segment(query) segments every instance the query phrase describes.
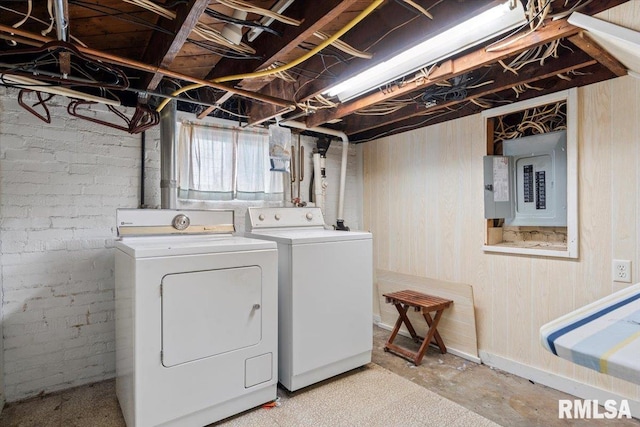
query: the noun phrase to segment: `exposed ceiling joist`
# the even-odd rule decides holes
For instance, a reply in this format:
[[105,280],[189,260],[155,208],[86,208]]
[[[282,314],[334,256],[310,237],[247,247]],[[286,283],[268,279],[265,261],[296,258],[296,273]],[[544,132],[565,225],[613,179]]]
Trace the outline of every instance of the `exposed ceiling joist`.
[[492,75],[485,76],[485,81],[493,81],[493,83],[469,90],[467,96],[463,98],[444,102],[432,107],[426,108],[422,105],[415,104],[404,108],[393,113],[382,116],[359,116],[355,114],[346,118],[344,122],[345,132],[349,134],[361,132],[401,121],[416,116],[425,115],[441,109],[451,107],[457,104],[474,100],[510,89],[515,86],[530,84],[555,76],[559,74],[563,75],[572,71],[582,69],[593,65],[598,62],[583,52],[577,52],[578,57],[551,59],[542,65],[538,63],[531,64],[525,69],[521,70],[517,75],[501,69],[494,71]]
[[[76,49],[91,58],[104,61],[108,63],[130,68],[145,72],[156,73],[201,85],[204,87],[209,87],[234,93],[247,98],[283,107],[291,107],[292,105],[289,101],[272,96],[251,92],[221,84],[189,76],[138,61],[99,51],[81,46],[75,46]],[[11,34],[37,41],[42,42],[42,44],[54,41],[53,39],[19,29],[0,24],[0,32]]]
[[[444,111],[440,113],[429,116],[415,116],[402,121],[386,125],[365,131],[357,131],[353,133],[348,133],[350,141],[357,143],[364,142],[435,124],[481,112],[483,108],[471,103],[467,103],[459,108]],[[571,81],[550,78],[535,84],[543,90],[530,90],[520,95],[518,100],[525,100],[568,89],[575,87],[575,83]],[[582,78],[582,83],[587,84],[591,84],[612,78],[613,74],[609,70],[598,65],[593,65],[583,69],[587,74]],[[509,96],[513,91],[510,89],[497,95],[505,98]]]
[[596,60],[610,70],[617,76],[623,76],[627,74],[627,70],[625,66],[619,62],[616,58],[607,51],[601,47],[583,31],[578,34],[569,38],[571,42],[583,51],[587,53]]
[[295,2],[288,10],[289,15],[303,22],[300,26],[282,25],[282,38],[264,31],[256,40],[253,45],[254,49],[264,59],[259,61],[255,60],[250,60],[238,62],[227,58],[221,59],[207,77],[209,79],[227,75],[248,73],[268,66],[283,59],[303,42],[311,37],[313,33],[320,30],[360,0],[325,0],[314,3],[312,7],[305,7],[306,2],[302,1]]
[[487,52],[484,48],[479,49],[451,61],[451,74],[434,74],[420,84],[410,84],[402,86],[394,85],[385,93],[377,92],[359,99],[351,103],[344,104],[336,109],[321,111],[307,119],[307,126],[314,127],[333,120],[342,118],[351,113],[383,101],[393,99],[427,87],[452,77],[460,75],[507,58],[524,51],[555,40],[577,34],[581,30],[569,24],[565,19],[552,22],[539,30],[519,39],[500,50]]
[[[219,105],[216,117],[235,118],[253,125],[280,115],[285,119],[306,117],[308,125],[315,127],[327,123],[361,141],[377,135],[393,133],[471,114],[497,102],[511,102],[566,87],[574,87],[624,74],[629,65],[592,31],[581,36],[582,25],[571,26],[562,20],[570,16],[591,16],[629,0],[554,0],[540,2],[515,0],[530,8],[528,15],[532,22],[517,31],[517,41],[497,52],[487,51],[480,46],[444,60],[428,72],[414,78],[413,74],[368,94],[344,103],[317,96],[336,84],[360,72],[497,5],[503,5],[505,0],[414,0],[419,9],[402,0],[377,1],[364,21],[341,35],[339,40],[353,47],[356,51],[343,50],[330,46],[298,63],[284,74],[264,74],[226,84],[212,83],[209,79],[231,75],[238,79],[278,62],[290,64],[319,43],[316,33],[336,34],[346,28],[352,17],[371,7],[371,0],[293,1],[282,15],[302,21],[300,26],[284,24],[277,19],[257,39],[244,37],[241,42],[247,49],[236,49],[221,40],[191,35],[198,24],[208,25],[214,34],[230,26],[258,29],[284,3],[276,0],[242,0],[251,11],[246,18],[234,17],[235,7],[212,0],[154,1],[163,11],[146,2],[54,0],[68,6],[71,40],[92,58],[119,66],[129,80],[131,87],[118,89],[114,94],[125,106],[135,106],[139,96],[148,96],[159,102],[177,87],[186,89],[179,106],[203,117]],[[33,11],[27,14],[27,2],[8,2],[0,14],[0,38],[10,42],[0,43],[1,73],[52,74],[62,86],[69,63],[55,52],[46,62],[36,49],[28,50],[25,46],[41,46],[52,37],[35,37],[48,32],[52,16],[46,2],[33,2]],[[110,84],[109,77],[92,70],[84,70],[90,86],[86,91],[96,94],[101,84]],[[503,73],[497,62],[501,60],[520,74]],[[79,59],[71,56],[71,71],[78,71]],[[581,71],[559,78],[552,74],[569,70]],[[374,58],[366,59],[354,51],[367,52]],[[231,92],[249,100],[229,99]],[[158,84],[165,75],[173,84]],[[525,90],[525,83],[542,88]],[[556,39],[572,49],[559,48]],[[433,20],[426,16],[419,8],[427,9]],[[526,64],[545,58],[545,63]],[[204,112],[202,106],[214,106]]]
[[[283,25],[282,37],[278,37],[272,34],[264,32],[256,40],[254,47],[259,54],[265,59],[261,61],[244,61],[240,62],[225,58],[221,59],[207,77],[209,79],[226,75],[246,73],[265,68],[274,63],[282,60],[302,43],[335,19],[360,0],[325,0],[309,8],[304,8],[304,2],[299,2],[289,9],[289,13],[293,12],[302,23],[299,27]],[[205,116],[213,111],[216,107],[209,107],[198,116]],[[266,116],[261,118],[263,121],[274,114],[272,110]],[[218,100],[219,103],[224,102],[228,97]]]
[[[168,68],[173,62],[187,40],[192,31],[195,27],[200,17],[209,4],[209,0],[189,0],[188,4],[180,4],[176,11],[176,18],[173,20],[161,19],[160,24],[170,31],[174,35],[170,35],[159,31],[154,32],[143,56],[143,62],[157,65],[162,68]],[[152,91],[156,89],[163,77],[162,73],[155,73],[149,77],[146,86],[147,90]]]

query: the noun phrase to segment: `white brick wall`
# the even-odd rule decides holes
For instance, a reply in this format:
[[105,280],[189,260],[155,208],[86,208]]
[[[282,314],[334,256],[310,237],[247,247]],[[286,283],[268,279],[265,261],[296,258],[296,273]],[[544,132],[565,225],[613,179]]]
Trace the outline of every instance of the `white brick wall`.
[[[3,291],[4,389],[8,401],[113,377],[115,369],[114,340],[114,275],[113,246],[116,207],[137,207],[139,203],[140,137],[69,116],[65,110],[65,99],[55,97],[63,105],[51,107],[52,123],[48,125],[22,109],[16,102],[17,92],[0,88],[0,194],[1,282]],[[159,204],[159,180],[158,129],[147,132],[147,154],[145,158],[147,180],[145,199],[152,207]],[[95,113],[102,117],[107,117],[106,113]]]
[[[52,122],[49,126],[18,106],[16,90],[0,88],[0,291],[5,292],[1,308],[4,351],[0,348],[0,366],[4,365],[4,390],[8,401],[114,377],[115,367],[114,340],[114,262],[115,210],[119,207],[137,207],[139,203],[140,137],[72,117],[65,112],[66,100],[60,97],[53,98],[62,104],[51,108]],[[159,207],[159,127],[147,132],[145,163],[145,204],[150,207]],[[361,227],[361,171],[358,167],[359,150],[350,150],[344,219],[353,228]],[[329,191],[327,199],[327,223],[335,224],[341,151],[340,143],[333,143],[328,157]],[[183,208],[235,208],[237,230],[242,231],[247,203],[184,203]],[[305,147],[310,154],[314,140],[304,138]],[[311,165],[307,164],[307,181],[310,177]],[[308,190],[302,190],[303,198],[307,199]]]

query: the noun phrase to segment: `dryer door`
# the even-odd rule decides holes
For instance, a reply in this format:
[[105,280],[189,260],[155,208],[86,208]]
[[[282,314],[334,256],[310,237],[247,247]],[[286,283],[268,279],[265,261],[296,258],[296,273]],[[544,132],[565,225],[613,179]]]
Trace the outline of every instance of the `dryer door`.
[[166,368],[257,344],[261,339],[262,272],[259,266],[244,267],[172,274],[166,275],[162,281],[162,363]]

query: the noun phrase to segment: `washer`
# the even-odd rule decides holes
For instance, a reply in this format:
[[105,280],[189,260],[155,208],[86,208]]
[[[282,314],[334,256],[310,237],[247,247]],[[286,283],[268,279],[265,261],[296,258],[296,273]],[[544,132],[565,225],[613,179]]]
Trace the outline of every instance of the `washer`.
[[247,236],[277,242],[279,255],[278,277],[279,285],[278,298],[279,302],[279,358],[278,362],[279,382],[291,392],[371,362],[372,339],[372,235],[367,232],[347,232],[326,229],[320,208],[249,208],[247,215]]
[[116,393],[128,427],[164,426],[200,427],[276,399],[277,375],[277,251],[275,243],[232,235],[234,220],[232,211],[117,210],[118,233],[122,238],[116,242]]

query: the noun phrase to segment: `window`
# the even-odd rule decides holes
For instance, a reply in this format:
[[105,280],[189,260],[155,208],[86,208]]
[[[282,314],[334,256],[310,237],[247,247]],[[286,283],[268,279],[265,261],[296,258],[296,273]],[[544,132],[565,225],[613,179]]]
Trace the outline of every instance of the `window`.
[[178,143],[179,147],[178,173],[179,198],[184,199],[209,200],[278,200],[282,197],[283,187],[282,175],[270,172],[268,135],[266,131],[214,125],[202,125],[184,121],[180,126]]

